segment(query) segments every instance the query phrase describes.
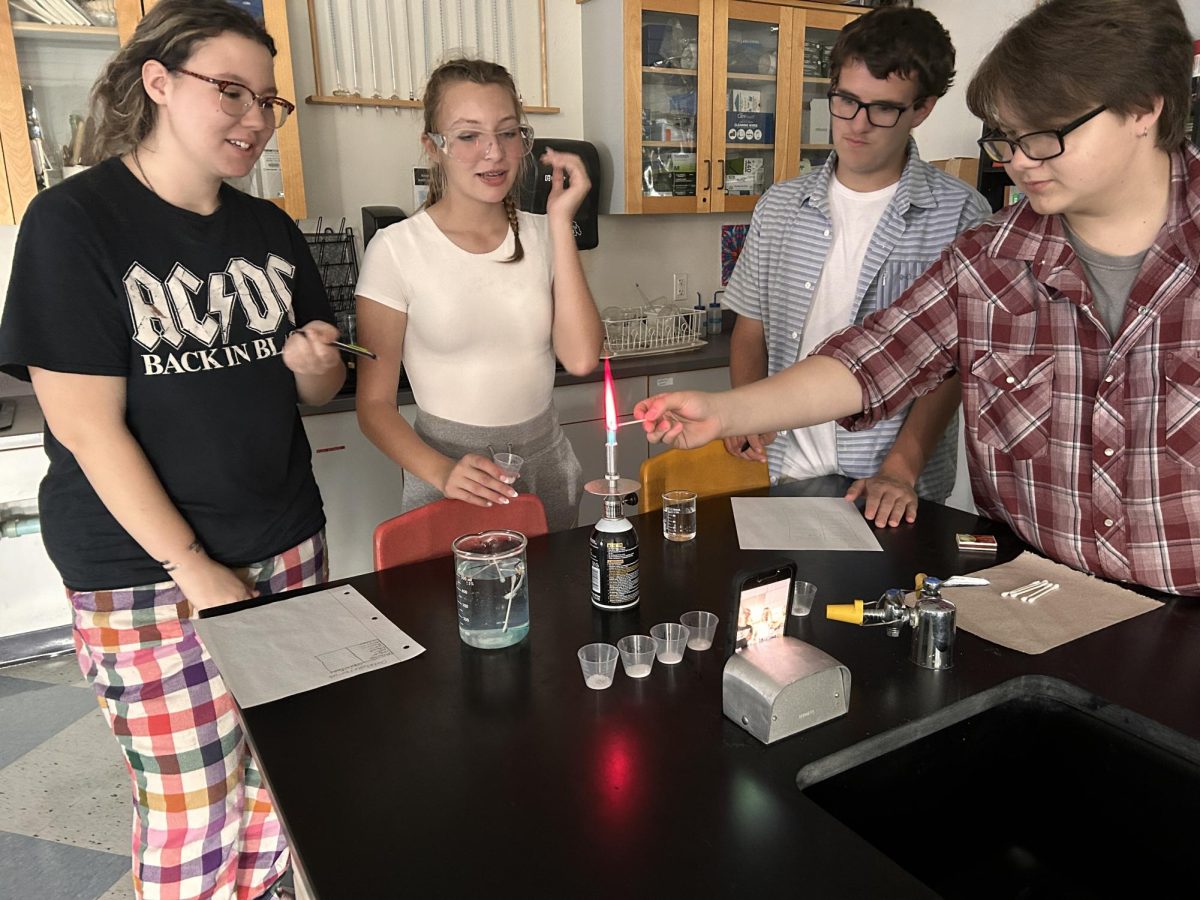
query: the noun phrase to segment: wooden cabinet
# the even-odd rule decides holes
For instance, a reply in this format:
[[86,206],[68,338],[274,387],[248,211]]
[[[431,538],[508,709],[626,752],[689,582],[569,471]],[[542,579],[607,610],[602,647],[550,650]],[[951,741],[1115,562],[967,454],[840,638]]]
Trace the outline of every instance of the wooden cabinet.
[[[827,128],[809,114],[814,100],[820,105],[829,89],[828,56],[839,30],[863,12],[798,0],[593,0],[582,7],[585,136],[600,148],[606,213],[695,213],[750,210],[767,187],[821,162],[831,149]],[[623,60],[618,69],[612,67],[614,57]]]
[[[71,148],[75,121],[86,116],[90,87],[110,57],[130,36],[144,12],[153,7],[158,0],[116,0],[114,24],[89,26],[55,25],[15,20],[7,0],[0,0],[0,162],[4,177],[0,185],[0,224],[16,224],[38,190],[63,180],[65,148]],[[306,217],[306,209],[297,120],[293,116],[274,137],[253,175],[238,186],[270,198],[297,219]],[[262,0],[264,22],[278,48],[274,71],[280,95],[294,101],[295,97],[286,13],[286,0]],[[37,121],[33,123],[31,110],[36,110]]]

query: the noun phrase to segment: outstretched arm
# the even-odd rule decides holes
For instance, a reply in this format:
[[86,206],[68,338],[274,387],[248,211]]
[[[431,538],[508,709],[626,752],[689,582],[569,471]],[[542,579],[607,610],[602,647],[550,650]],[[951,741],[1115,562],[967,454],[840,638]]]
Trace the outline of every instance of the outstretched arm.
[[699,447],[719,437],[781,430],[823,423],[863,412],[863,395],[859,383],[846,366],[830,356],[810,356],[770,378],[722,393],[678,392],[658,395],[637,403],[634,414],[643,420],[648,439],[652,442],[666,442],[685,449]]

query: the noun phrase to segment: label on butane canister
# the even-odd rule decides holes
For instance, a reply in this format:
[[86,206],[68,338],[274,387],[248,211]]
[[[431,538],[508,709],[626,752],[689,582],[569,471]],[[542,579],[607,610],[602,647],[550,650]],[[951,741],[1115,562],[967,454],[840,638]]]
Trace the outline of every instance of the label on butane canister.
[[626,530],[614,532],[602,530],[598,527],[593,533],[590,540],[591,564],[591,598],[594,605],[606,609],[621,609],[637,604],[639,597],[639,558],[636,533],[630,526]]

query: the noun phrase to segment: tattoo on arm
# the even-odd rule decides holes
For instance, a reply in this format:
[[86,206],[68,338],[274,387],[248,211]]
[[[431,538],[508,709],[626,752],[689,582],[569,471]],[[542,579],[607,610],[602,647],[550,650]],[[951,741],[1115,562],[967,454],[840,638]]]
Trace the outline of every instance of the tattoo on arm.
[[[169,573],[175,570],[179,567],[179,563],[168,560],[160,560],[159,562],[165,572]],[[202,553],[202,548],[200,542],[195,539],[187,548],[187,552]]]

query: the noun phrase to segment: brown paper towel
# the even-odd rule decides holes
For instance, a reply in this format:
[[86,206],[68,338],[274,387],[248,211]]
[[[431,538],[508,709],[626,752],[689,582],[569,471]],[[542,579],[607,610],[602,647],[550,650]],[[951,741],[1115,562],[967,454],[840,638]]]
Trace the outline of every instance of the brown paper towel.
[[[941,594],[957,606],[956,626],[999,645],[1030,654],[1038,654],[1114,624],[1158,608],[1162,603],[1025,551],[1013,561],[970,574],[990,580],[987,586],[945,588]],[[1032,603],[1000,596],[1005,592],[1041,579],[1060,584],[1059,589],[1044,595]]]

